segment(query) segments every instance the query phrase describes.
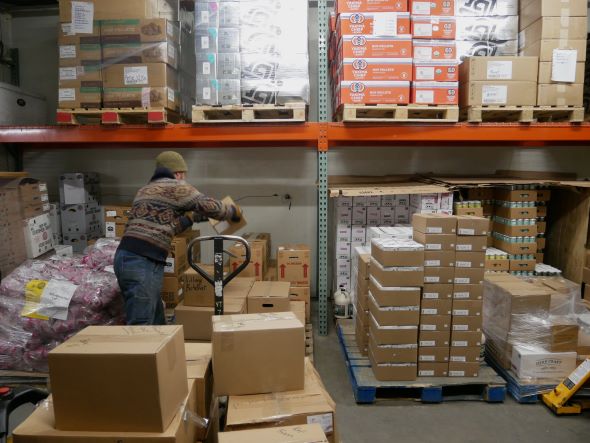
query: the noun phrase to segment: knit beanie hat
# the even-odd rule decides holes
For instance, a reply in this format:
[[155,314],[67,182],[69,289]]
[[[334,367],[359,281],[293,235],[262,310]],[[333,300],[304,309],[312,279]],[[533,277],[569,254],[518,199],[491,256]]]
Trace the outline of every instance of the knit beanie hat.
[[156,167],[163,167],[168,169],[172,172],[187,172],[188,170],[186,163],[182,156],[178,153],[173,151],[166,151],[159,154],[156,159]]

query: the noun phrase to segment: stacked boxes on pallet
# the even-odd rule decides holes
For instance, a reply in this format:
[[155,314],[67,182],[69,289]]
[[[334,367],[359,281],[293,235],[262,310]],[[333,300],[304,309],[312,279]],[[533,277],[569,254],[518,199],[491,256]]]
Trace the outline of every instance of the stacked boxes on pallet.
[[411,103],[429,105],[459,105],[459,84],[458,65],[455,41],[457,26],[454,1],[439,0],[435,1],[418,1],[412,0],[410,4],[412,17],[412,30],[414,54],[413,80],[412,85]]
[[582,106],[587,44],[587,14],[588,8],[586,0],[520,0],[520,27],[519,46],[521,55],[539,57],[539,68],[537,106]]
[[369,306],[368,302],[371,252],[371,247],[361,246],[353,249],[351,264],[351,295],[354,308],[355,326],[355,333],[357,345],[361,354],[366,356],[368,353],[369,331]]
[[102,210],[99,204],[100,194],[100,181],[98,173],[65,173],[60,176],[59,184],[61,223],[64,245],[71,245],[75,253],[82,253],[88,245],[88,241],[99,238],[102,233],[101,224]]
[[375,376],[379,380],[414,380],[417,375],[418,351],[418,327],[420,319],[420,297],[424,279],[424,246],[412,240],[392,238],[373,238],[371,242],[371,259],[368,303],[369,301],[369,347],[368,354]]

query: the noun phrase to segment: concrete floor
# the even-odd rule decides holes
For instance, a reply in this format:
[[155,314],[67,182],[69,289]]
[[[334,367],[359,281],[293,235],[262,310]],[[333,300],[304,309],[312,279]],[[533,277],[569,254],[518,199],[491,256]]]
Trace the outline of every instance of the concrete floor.
[[493,404],[475,401],[451,402],[430,405],[406,400],[385,400],[372,405],[356,405],[344,361],[344,357],[333,326],[328,337],[314,336],[315,364],[329,392],[337,404],[337,427],[343,443],[384,443],[393,441],[426,443],[433,442],[471,443],[504,442],[534,443],[547,442],[558,443],[590,442],[590,411],[576,417],[556,417],[543,404],[521,405],[508,396],[504,404]]

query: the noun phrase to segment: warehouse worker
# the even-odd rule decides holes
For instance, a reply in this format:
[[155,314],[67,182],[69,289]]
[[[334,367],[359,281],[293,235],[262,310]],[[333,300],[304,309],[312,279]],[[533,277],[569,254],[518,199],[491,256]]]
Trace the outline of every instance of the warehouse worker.
[[165,262],[171,247],[172,238],[191,227],[194,221],[185,214],[192,211],[196,221],[203,221],[209,218],[239,222],[242,216],[241,209],[236,205],[227,205],[220,201],[207,197],[185,182],[187,166],[182,156],[174,151],[166,151],[157,156],[155,173],[148,184],[139,190],[134,200],[126,229],[115,256],[114,269],[124,298],[127,322],[130,325],[165,325],[165,317],[163,303],[161,299]]

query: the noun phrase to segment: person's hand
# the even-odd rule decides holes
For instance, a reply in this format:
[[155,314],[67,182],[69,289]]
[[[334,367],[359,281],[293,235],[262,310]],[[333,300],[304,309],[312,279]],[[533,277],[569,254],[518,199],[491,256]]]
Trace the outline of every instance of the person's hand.
[[239,223],[242,219],[243,213],[242,209],[237,205],[232,205],[232,215],[230,219],[231,221],[235,223]]

